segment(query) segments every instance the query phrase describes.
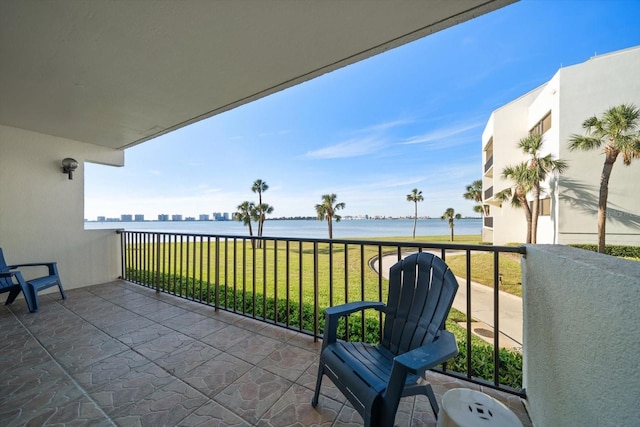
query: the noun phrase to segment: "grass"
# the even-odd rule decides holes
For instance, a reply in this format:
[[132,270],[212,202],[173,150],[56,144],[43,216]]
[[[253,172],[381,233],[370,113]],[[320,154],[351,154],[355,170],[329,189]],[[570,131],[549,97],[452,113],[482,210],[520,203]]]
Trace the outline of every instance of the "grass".
[[442,243],[465,244],[480,244],[481,240],[481,235],[456,235],[452,243],[449,236],[418,236],[414,239],[410,237],[402,236],[404,237],[391,237],[369,238],[358,238],[360,240],[383,241],[421,243]]
[[[520,255],[511,253],[501,253],[499,257],[499,272],[502,279],[499,289],[505,292],[521,297],[522,295],[522,279],[520,261]],[[471,271],[472,275],[471,280],[489,287],[494,287],[494,257],[493,253],[473,253],[471,256]],[[446,261],[449,266],[456,276],[466,278],[466,255],[448,255]],[[439,243],[450,243],[449,236],[420,236],[415,239],[396,237],[370,239],[380,241],[405,241]],[[462,244],[480,244],[480,235],[461,235],[456,237],[453,243]]]
[[[499,285],[499,289],[505,292],[521,297],[522,295],[522,278],[520,260],[520,255],[511,253],[501,253],[499,256],[499,272],[502,279]],[[494,288],[494,257],[493,253],[471,253],[471,268],[472,276],[470,280]],[[454,255],[447,257],[447,263],[456,276],[466,278],[466,255]]]
[[[192,277],[203,282],[234,286],[238,289],[261,292],[266,296],[287,295],[296,299],[302,294],[304,302],[313,303],[316,297],[320,306],[336,305],[347,301],[364,300],[386,300],[386,280],[382,279],[369,267],[369,261],[380,254],[376,245],[348,245],[335,243],[285,242],[266,241],[263,248],[252,248],[250,239],[222,240],[218,242],[214,239],[208,242],[149,243],[134,243],[127,246],[127,258],[132,264],[134,269],[137,263],[157,266],[161,273]],[[369,241],[445,243],[449,241],[448,236],[422,236],[415,239],[404,237],[392,237],[369,239]],[[480,237],[476,235],[459,236],[454,243],[476,244]],[[398,253],[395,247],[382,248],[382,255]]]
[[[369,261],[378,255],[397,254],[397,247],[382,248],[380,253],[375,245],[352,245],[329,243],[265,241],[263,248],[253,248],[249,239],[214,240],[201,242],[129,243],[127,257],[135,267],[137,263],[157,266],[161,273],[188,276],[205,283],[217,283],[252,292],[260,292],[267,296],[297,298],[302,294],[302,301],[325,307],[355,300],[386,300],[387,281],[369,268]],[[499,271],[502,278],[500,289],[518,296],[522,296],[519,255],[503,253],[500,257]],[[471,258],[472,281],[493,287],[493,253],[472,253]],[[365,241],[435,243],[449,243],[449,236],[419,236],[414,239],[407,236],[361,239]],[[457,276],[466,278],[466,255],[449,255],[446,262]],[[454,242],[460,244],[479,244],[480,235],[459,235]]]

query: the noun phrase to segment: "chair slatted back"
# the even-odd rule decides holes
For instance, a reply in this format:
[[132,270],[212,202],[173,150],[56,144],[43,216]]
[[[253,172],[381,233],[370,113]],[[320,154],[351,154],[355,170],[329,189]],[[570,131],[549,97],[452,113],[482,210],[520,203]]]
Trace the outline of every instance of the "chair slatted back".
[[4,257],[2,248],[0,248],[0,272],[5,272],[9,271],[9,269]]
[[446,264],[439,258],[429,253],[422,252],[408,256],[391,267],[389,278],[389,293],[383,331],[382,345],[394,354],[399,355],[433,341],[439,330],[443,328],[458,288],[457,280]]
[[[0,248],[0,272],[9,272],[10,270],[4,258],[2,248]],[[11,278],[1,277],[0,278],[0,289],[7,288],[14,286],[13,282],[12,282]]]

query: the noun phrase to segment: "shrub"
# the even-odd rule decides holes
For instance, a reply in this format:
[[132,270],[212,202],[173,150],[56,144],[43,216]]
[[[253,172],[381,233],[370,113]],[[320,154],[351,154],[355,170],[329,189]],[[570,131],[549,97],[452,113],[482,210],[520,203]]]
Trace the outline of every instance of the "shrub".
[[[640,258],[640,246],[614,245],[605,245],[605,254],[617,257],[636,258]],[[569,246],[591,251],[597,252],[597,245],[593,244],[570,244]]]

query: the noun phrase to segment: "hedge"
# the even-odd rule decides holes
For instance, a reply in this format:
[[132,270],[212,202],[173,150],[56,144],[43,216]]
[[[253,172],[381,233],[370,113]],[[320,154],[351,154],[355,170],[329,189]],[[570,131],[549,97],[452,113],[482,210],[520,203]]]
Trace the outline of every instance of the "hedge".
[[[614,245],[605,245],[605,254],[617,257],[636,258],[640,258],[640,246]],[[570,244],[566,246],[574,247],[595,252],[597,252],[597,244]]]
[[[288,321],[288,325],[306,331],[313,331],[315,321],[313,304],[302,303],[302,316],[300,316],[300,302],[290,302],[288,307],[285,299],[268,297],[266,301],[261,293],[244,292],[220,285],[219,289],[218,302],[220,307],[276,322],[275,314],[277,305],[277,323],[282,324]],[[215,287],[211,284],[209,291],[201,281],[176,275],[158,274],[150,272],[127,269],[127,279],[156,289],[158,276],[160,289],[190,299],[200,300],[211,304],[215,304]],[[499,349],[500,365],[499,379],[501,384],[517,389],[522,389],[522,354],[505,349]],[[364,318],[364,338],[362,334],[362,314],[353,314],[349,316],[349,341],[363,341],[375,344],[379,342],[379,323],[377,315],[372,312]],[[472,376],[493,382],[493,346],[471,342]],[[447,329],[453,332],[458,343],[459,355],[447,363],[447,369],[465,374],[467,368],[466,353],[466,331],[450,318],[447,322]],[[339,338],[347,339],[346,321],[344,317],[339,323],[337,333]],[[322,314],[325,307],[318,307],[318,331],[323,331],[325,320]]]

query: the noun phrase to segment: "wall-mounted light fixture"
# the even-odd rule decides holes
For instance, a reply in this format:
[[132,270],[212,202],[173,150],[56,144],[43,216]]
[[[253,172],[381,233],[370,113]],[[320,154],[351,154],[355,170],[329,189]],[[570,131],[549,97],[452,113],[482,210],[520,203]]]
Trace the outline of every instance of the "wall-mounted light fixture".
[[71,181],[73,172],[76,170],[79,164],[78,163],[75,159],[71,158],[66,158],[62,160],[62,167],[63,173],[69,174],[68,175],[68,177]]

